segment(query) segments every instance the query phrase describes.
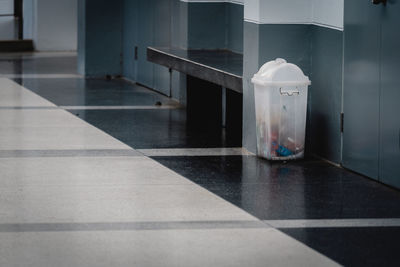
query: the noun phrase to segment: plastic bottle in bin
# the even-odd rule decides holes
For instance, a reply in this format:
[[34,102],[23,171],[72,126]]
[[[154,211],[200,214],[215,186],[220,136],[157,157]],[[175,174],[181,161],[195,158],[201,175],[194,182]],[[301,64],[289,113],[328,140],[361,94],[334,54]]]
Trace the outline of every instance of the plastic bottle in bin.
[[251,81],[255,84],[255,94],[257,134],[257,154],[262,157],[272,160],[285,160],[302,158],[304,155],[305,131],[308,87],[311,83],[307,76],[304,75],[300,68],[293,64],[288,63],[283,59],[278,59],[265,63],[254,76]]

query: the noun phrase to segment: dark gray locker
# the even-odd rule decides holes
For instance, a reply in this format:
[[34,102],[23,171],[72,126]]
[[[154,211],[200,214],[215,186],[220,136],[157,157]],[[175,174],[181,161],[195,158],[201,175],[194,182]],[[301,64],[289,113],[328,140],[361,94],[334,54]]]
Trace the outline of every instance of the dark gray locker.
[[342,163],[345,167],[373,178],[378,179],[379,173],[379,87],[380,73],[379,60],[380,38],[380,18],[382,6],[373,5],[371,1],[361,0],[353,0],[349,1],[345,1],[344,32],[344,120],[343,147],[343,156]]
[[381,120],[380,131],[381,135],[380,160],[380,180],[385,183],[398,187],[400,187],[400,33],[399,29],[400,23],[400,1],[388,1],[387,5],[382,14],[382,19],[381,72],[381,111],[380,116]]

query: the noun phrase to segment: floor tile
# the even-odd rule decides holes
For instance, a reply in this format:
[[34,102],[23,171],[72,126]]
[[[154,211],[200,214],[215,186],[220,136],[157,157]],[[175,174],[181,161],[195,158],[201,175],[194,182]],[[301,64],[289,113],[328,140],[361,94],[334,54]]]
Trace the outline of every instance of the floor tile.
[[58,157],[42,158],[0,158],[0,165],[1,173],[0,188],[16,188],[34,186],[117,186],[144,185],[192,185],[193,183],[154,161],[146,157],[74,157],[62,158]]
[[0,223],[41,223],[64,222],[119,222],[142,221],[188,221],[255,220],[254,218],[238,208],[196,185],[108,185],[66,186],[25,186],[0,189],[0,202],[4,204],[0,208]]
[[0,78],[0,107],[20,107],[29,106],[54,107],[54,104],[26,89],[22,87],[16,83],[6,78]]
[[60,106],[124,106],[139,105],[143,106],[148,105],[153,106],[158,102],[164,105],[177,105],[177,102],[167,97],[138,85],[119,79],[108,80],[104,79],[85,79],[81,78],[77,79],[70,78],[66,79],[15,79],[20,84],[56,104]]
[[58,127],[62,128],[75,127],[88,127],[88,124],[81,120],[75,116],[71,116],[70,113],[60,109],[2,109],[0,113],[0,128],[19,127]]
[[314,160],[306,160],[297,162],[273,163],[250,156],[225,156],[221,157],[152,157],[157,161],[187,178],[261,219],[312,219],[357,218],[400,218],[400,192],[376,182],[345,170],[335,167],[323,162]]
[[143,157],[143,154],[136,150],[130,149],[123,149],[66,149],[38,150],[0,150],[0,158],[63,158],[70,158],[74,157],[79,158],[90,158],[113,157]]
[[76,56],[57,56],[55,57],[44,57],[34,58],[36,57],[25,58],[9,59],[11,58],[0,59],[0,73],[3,74],[68,74],[77,74],[77,60]]
[[275,229],[249,230],[189,230],[108,232],[50,233],[16,233],[0,234],[0,265],[5,266],[107,266],[192,266],[292,266],[337,266],[337,264],[303,245],[282,234]]
[[198,124],[190,120],[186,115],[186,111],[182,109],[174,109],[172,110],[71,110],[70,112],[78,116],[82,119],[104,131],[136,149],[157,148],[191,148],[214,147],[241,147],[241,133],[229,132],[223,130],[220,126],[216,127],[211,125],[203,124]]
[[12,127],[0,130],[0,150],[40,150],[63,149],[80,149],[84,150],[89,149],[131,149],[128,146],[114,139],[98,130],[91,127]]
[[285,233],[295,238],[301,242],[340,263],[346,266],[399,266],[400,262],[400,258],[398,254],[400,247],[397,241],[400,237],[400,227],[385,227],[383,228],[328,228],[284,229],[280,229]]

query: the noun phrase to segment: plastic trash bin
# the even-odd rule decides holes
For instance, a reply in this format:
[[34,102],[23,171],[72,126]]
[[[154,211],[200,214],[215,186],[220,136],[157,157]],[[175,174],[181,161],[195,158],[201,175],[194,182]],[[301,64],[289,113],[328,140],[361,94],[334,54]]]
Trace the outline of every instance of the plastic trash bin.
[[302,71],[298,66],[286,62],[286,60],[278,58],[276,60],[265,63],[253,77],[252,82],[255,86],[255,97],[257,144],[257,155],[270,160],[287,160],[304,158],[307,102],[308,87],[311,83],[308,77],[304,75]]

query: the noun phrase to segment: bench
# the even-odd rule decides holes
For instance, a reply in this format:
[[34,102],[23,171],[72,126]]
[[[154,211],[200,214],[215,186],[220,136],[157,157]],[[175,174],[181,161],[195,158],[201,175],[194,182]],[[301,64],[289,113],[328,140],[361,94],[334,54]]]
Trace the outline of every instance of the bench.
[[239,94],[243,94],[243,80],[242,76],[243,70],[243,55],[226,50],[189,50],[173,48],[147,47],[147,60],[149,61],[166,67],[191,76],[197,78],[213,83],[222,87],[222,125],[226,126],[227,89],[234,91]]
[[242,92],[243,55],[226,50],[188,50],[173,48],[165,48],[147,47],[147,60],[154,63],[162,65],[169,68],[189,75],[201,79],[214,83],[228,89],[233,90],[241,94]]

